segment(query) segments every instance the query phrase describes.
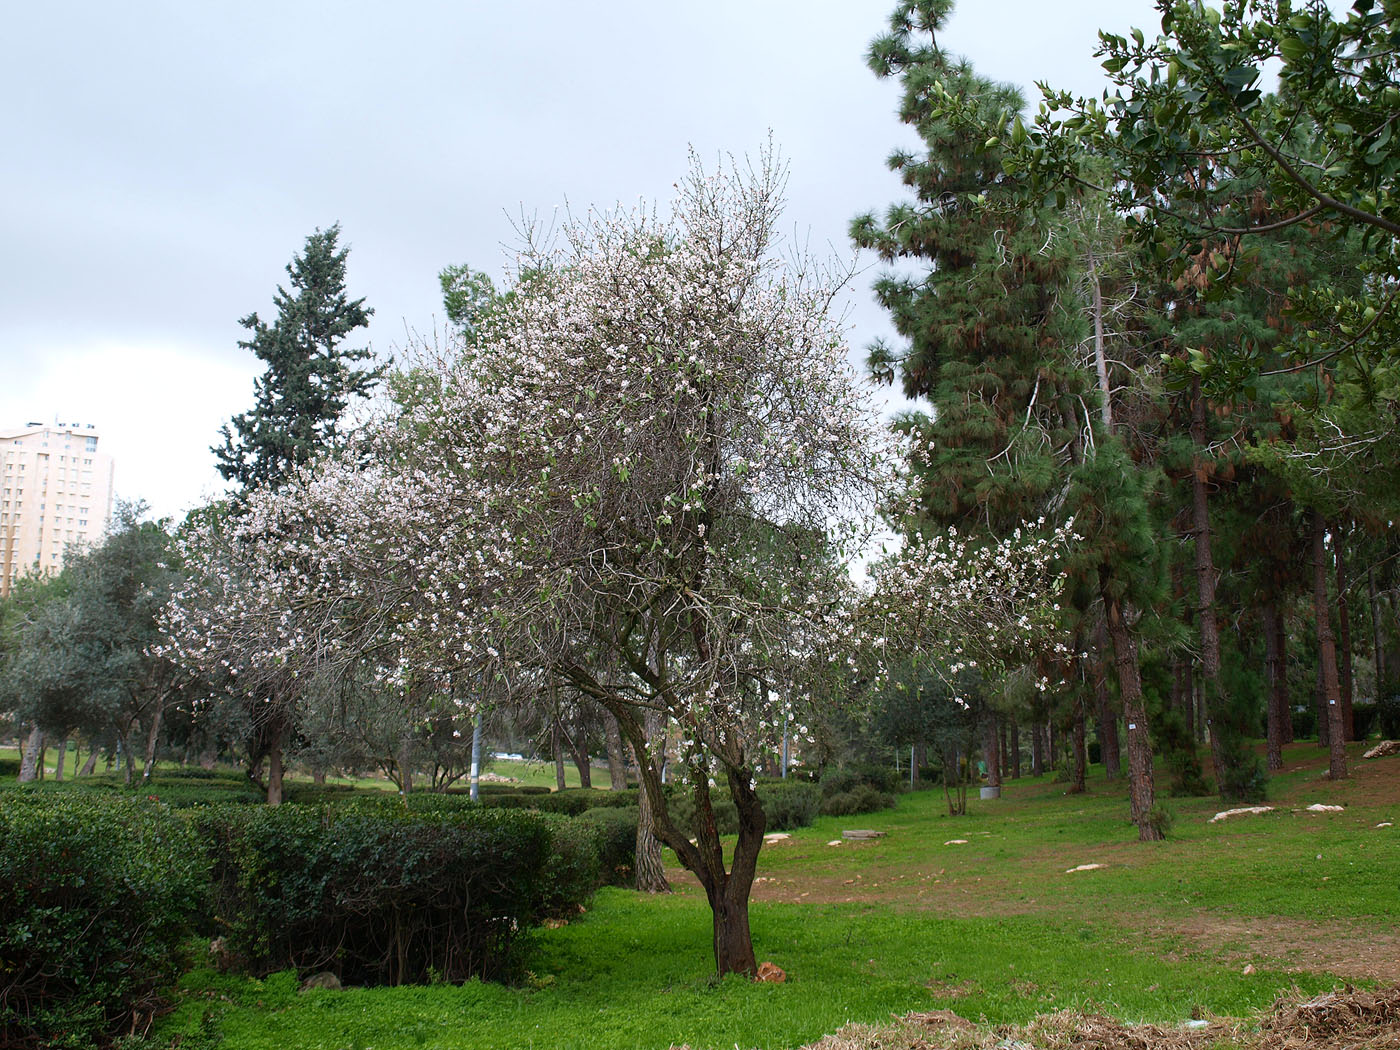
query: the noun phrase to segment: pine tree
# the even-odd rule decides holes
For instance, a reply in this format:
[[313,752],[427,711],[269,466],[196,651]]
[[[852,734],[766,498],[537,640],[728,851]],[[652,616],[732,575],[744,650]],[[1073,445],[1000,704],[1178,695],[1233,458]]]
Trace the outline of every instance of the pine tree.
[[383,371],[358,366],[372,357],[369,348],[346,349],[341,344],[353,332],[368,325],[373,310],[364,306],[364,299],[349,300],[345,286],[347,248],[338,248],[339,224],[309,234],[302,252],[287,266],[291,291],[279,285],[273,301],[279,314],[271,325],[254,313],[242,318],[239,324],[253,334],[238,344],[266,363],[264,374],[255,381],[255,407],[234,417],[223,429],[223,445],[212,447],[220,474],[245,490],[260,486],[276,486],[297,467],[337,443],[341,418],[352,399],[368,395]]

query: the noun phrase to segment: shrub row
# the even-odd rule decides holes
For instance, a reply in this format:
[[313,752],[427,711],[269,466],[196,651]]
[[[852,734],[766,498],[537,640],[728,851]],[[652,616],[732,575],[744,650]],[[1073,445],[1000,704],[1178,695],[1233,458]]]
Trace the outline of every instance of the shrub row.
[[334,810],[308,807],[228,807],[191,811],[190,818],[206,845],[213,871],[212,920],[230,962],[257,975],[291,967],[302,973],[329,970],[346,983],[367,985],[510,976],[519,935],[542,916],[574,910],[600,883],[601,835],[595,826],[532,813],[472,808],[449,812],[354,803]]
[[192,931],[193,917],[202,900],[208,876],[204,855],[190,829],[166,809],[136,798],[104,798],[100,804],[80,793],[15,790],[7,793],[0,814],[0,1029],[0,1046],[82,1048],[101,1044],[117,1031],[130,1028],[133,1014],[150,1012],[155,990],[175,977],[181,967],[181,946]]

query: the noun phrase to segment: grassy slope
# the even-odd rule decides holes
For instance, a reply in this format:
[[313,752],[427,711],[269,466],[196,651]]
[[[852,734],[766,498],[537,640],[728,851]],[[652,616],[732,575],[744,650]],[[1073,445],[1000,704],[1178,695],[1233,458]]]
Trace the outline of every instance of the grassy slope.
[[[297,993],[291,974],[256,982],[197,971],[186,980],[187,998],[160,1030],[162,1042],[195,1035],[205,1014],[228,1048],[553,1047],[793,1047],[853,1020],[880,1021],[892,1012],[947,1007],[969,1017],[1009,1023],[1064,1006],[1091,1006],[1126,1019],[1178,1022],[1197,1010],[1236,1015],[1264,1006],[1283,988],[1318,991],[1335,983],[1325,963],[1252,956],[1257,972],[1242,976],[1239,942],[1203,943],[1180,933],[1184,923],[1324,920],[1391,930],[1400,918],[1400,846],[1394,830],[1374,827],[1400,811],[1399,758],[1339,786],[1316,780],[1317,749],[1292,751],[1290,769],[1272,785],[1280,812],[1211,825],[1216,800],[1176,800],[1177,828],[1166,844],[1133,843],[1119,786],[1093,782],[1089,796],[1068,798],[1049,780],[1015,782],[1000,802],[974,803],[968,818],[947,818],[937,792],[904,797],[896,811],[861,818],[827,819],[764,851],[752,925],[760,958],[774,959],[792,978],[785,986],[710,980],[708,910],[694,885],[678,878],[679,893],[655,900],[606,889],[584,917],[563,929],[538,931],[530,987],[486,986]],[[827,846],[851,825],[883,829],[888,837],[869,844]],[[1291,812],[1314,801],[1349,803],[1342,815]],[[1065,869],[1091,861],[1107,868],[1069,874]]]

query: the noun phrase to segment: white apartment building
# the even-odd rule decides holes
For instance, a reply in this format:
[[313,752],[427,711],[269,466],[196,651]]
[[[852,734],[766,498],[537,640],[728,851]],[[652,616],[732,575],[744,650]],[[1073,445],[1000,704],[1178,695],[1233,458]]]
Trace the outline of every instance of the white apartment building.
[[92,424],[29,423],[22,427],[0,428],[0,598],[8,594],[16,578],[28,573],[55,573],[62,567],[66,551],[73,545],[87,545],[100,539],[110,522],[113,494],[113,461],[99,450],[99,433]]

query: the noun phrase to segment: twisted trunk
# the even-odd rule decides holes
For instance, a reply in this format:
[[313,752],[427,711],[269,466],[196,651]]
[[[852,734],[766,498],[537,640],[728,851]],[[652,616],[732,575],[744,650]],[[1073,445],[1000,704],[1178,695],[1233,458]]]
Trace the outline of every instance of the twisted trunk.
[[[665,874],[661,845],[655,834],[650,792],[644,789],[639,792],[639,815],[635,851],[637,890],[648,893],[669,893],[671,888]],[[648,755],[664,747],[664,732],[665,720],[660,712],[648,710],[644,719],[644,731]],[[638,763],[639,770],[643,762],[639,756]],[[665,765],[663,760],[657,765]]]
[[627,789],[627,769],[620,728],[615,717],[605,711],[604,718],[605,736],[610,778],[610,790],[618,791]]

